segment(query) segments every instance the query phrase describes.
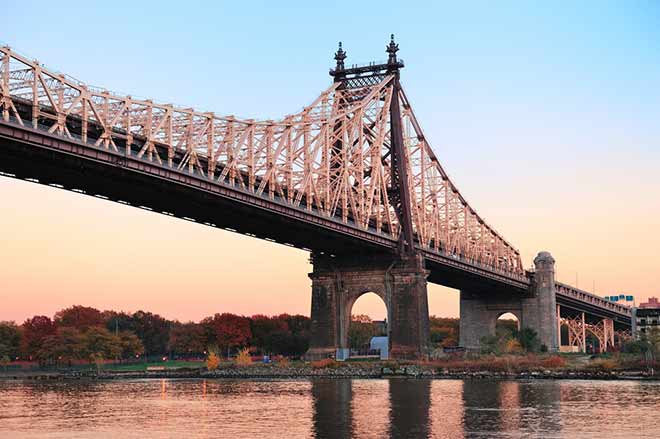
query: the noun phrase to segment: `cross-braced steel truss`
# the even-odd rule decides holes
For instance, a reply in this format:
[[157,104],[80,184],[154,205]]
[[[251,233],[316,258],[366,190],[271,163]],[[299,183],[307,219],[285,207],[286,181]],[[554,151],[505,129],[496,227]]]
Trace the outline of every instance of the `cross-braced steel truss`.
[[579,316],[573,317],[561,318],[561,324],[566,326],[568,331],[568,346],[573,347],[577,347],[579,351],[586,352],[586,324],[584,320],[584,315],[582,312]]
[[357,228],[369,229],[397,239],[401,226],[393,201],[390,104],[395,94],[401,104],[400,119],[415,246],[466,261],[496,271],[522,276],[524,272],[519,252],[481,218],[463,197],[447,175],[425,137],[407,96],[393,74],[384,74],[374,79],[337,81],[303,110],[277,121],[245,120],[126,96],[86,85],[66,75],[57,73],[5,47],[0,49],[0,111],[3,119],[39,129],[206,178],[220,184],[236,186],[261,196],[279,200],[295,207],[333,218]]

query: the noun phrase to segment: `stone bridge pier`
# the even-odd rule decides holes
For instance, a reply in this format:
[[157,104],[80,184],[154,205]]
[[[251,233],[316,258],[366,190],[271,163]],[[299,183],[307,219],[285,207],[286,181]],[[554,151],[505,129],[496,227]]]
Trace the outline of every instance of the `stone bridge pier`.
[[469,350],[479,350],[481,346],[480,339],[485,336],[495,335],[496,321],[502,314],[511,313],[517,317],[521,328],[528,327],[535,330],[542,345],[552,352],[558,351],[558,326],[556,308],[554,258],[547,252],[540,252],[534,260],[535,267],[534,280],[530,291],[523,296],[505,291],[492,292],[486,289],[464,290],[460,291],[460,338],[459,345]]
[[313,254],[311,259],[313,264],[313,272],[309,274],[312,281],[311,334],[310,347],[305,356],[309,360],[327,358],[335,355],[341,349],[345,353],[349,349],[348,332],[353,304],[362,295],[369,292],[377,294],[386,305],[388,320],[389,351],[391,358],[426,358],[428,354],[429,318],[427,296],[427,271],[424,267],[424,260],[420,254],[402,258],[391,255],[387,256],[343,256],[331,257],[327,255]]

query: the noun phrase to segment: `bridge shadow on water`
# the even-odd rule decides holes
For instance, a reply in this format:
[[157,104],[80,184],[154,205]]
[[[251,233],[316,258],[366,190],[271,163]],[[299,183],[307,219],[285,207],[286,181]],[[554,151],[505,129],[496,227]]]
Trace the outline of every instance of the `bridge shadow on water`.
[[562,431],[559,406],[561,394],[559,383],[553,382],[538,383],[532,386],[510,381],[445,381],[393,379],[382,382],[382,389],[364,386],[364,380],[312,380],[313,414],[313,433],[320,438],[346,438],[350,437],[373,438],[389,437],[394,438],[426,438],[433,437],[448,438],[504,436],[526,434],[536,435],[551,432],[555,435]]

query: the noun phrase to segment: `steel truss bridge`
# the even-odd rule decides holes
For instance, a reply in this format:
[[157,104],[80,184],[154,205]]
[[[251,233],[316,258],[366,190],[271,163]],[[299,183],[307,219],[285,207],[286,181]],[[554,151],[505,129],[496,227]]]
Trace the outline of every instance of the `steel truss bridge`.
[[[461,289],[477,286],[525,294],[533,282],[533,273],[524,270],[519,251],[477,213],[450,179],[432,149],[399,79],[403,62],[396,57],[398,47],[392,39],[388,48],[388,63],[346,68],[342,44],[334,57],[338,65],[329,72],[335,81],[304,109],[279,120],[242,119],[130,97],[85,84],[65,74],[58,73],[6,47],[0,48],[0,169],[2,175],[42,183],[253,236],[328,255],[415,252],[422,254],[431,282]],[[566,285],[557,287],[557,302],[569,309],[612,320],[627,327],[630,323],[630,309]]]

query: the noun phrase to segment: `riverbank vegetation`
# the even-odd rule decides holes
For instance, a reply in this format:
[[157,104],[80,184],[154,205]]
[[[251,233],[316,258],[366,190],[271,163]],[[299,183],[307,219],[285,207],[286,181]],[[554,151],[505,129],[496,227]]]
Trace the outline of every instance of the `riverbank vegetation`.
[[307,316],[283,314],[275,316],[255,315],[249,317],[228,313],[217,313],[198,322],[182,322],[167,319],[157,314],[141,311],[131,313],[111,311],[101,311],[94,308],[76,305],[57,312],[52,318],[41,315],[31,317],[19,325],[13,322],[0,322],[0,366],[6,369],[25,366],[54,367],[71,367],[87,364],[129,363],[174,360],[191,360],[204,361],[211,351],[219,358],[235,356],[247,347],[251,353],[282,355],[298,357],[308,349],[310,320]]

